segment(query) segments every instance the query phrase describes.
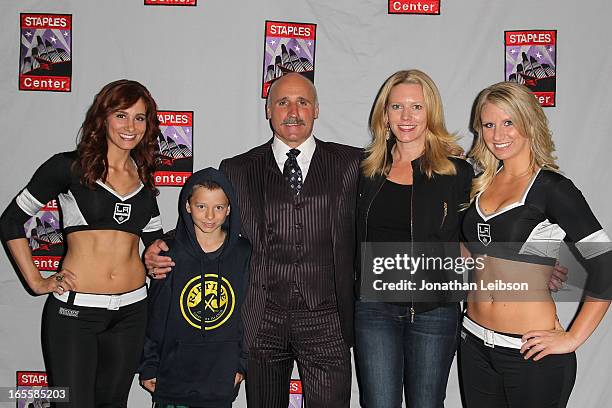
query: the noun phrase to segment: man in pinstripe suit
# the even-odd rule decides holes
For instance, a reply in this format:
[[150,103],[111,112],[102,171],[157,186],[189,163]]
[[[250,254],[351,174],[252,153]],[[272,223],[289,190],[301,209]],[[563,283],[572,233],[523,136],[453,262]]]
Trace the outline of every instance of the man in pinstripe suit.
[[[353,299],[354,211],[361,150],[353,147],[321,141],[312,136],[312,128],[319,111],[316,90],[312,82],[299,74],[291,73],[280,78],[270,88],[266,106],[267,117],[274,132],[272,140],[245,153],[222,161],[220,168],[229,178],[237,192],[244,234],[252,243],[250,286],[243,310],[244,344],[248,352],[247,395],[248,406],[252,408],[287,408],[289,380],[295,360],[302,380],[305,406],[309,408],[334,408],[349,407],[351,383],[350,347],[353,343]],[[144,257],[148,266],[166,266],[155,262],[149,253]],[[152,272],[164,274],[167,269],[153,268]]]

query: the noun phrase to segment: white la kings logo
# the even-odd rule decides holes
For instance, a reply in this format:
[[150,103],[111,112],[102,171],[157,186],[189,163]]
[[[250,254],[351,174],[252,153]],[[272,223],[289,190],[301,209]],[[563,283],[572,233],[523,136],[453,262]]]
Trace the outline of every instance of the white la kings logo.
[[492,240],[491,238],[490,231],[490,225],[485,223],[479,223],[478,222],[477,227],[478,238],[483,245],[488,246]]
[[115,206],[114,214],[113,215],[113,219],[119,224],[121,224],[129,220],[131,212],[131,204],[120,203],[116,203]]

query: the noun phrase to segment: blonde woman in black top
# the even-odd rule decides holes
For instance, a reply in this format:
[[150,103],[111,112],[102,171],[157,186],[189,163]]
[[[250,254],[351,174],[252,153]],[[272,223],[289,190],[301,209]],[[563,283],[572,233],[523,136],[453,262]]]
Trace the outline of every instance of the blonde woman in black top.
[[[473,169],[466,161],[458,157],[462,150],[445,127],[441,100],[437,87],[428,75],[418,70],[398,71],[385,81],[375,101],[370,119],[371,143],[366,149],[366,156],[362,163],[357,210],[357,237],[360,244],[376,242],[396,242],[409,252],[416,243],[432,243],[429,255],[459,257],[459,233],[460,207],[468,202]],[[356,303],[355,316],[356,345],[355,352],[362,403],[366,407],[393,408],[401,406],[403,395],[407,405],[422,408],[443,407],[449,371],[457,345],[460,312],[458,303],[452,300],[450,294],[440,292],[418,297],[407,296],[400,302],[370,302],[362,287],[360,298]],[[446,279],[443,271],[431,271],[427,275],[417,274],[417,278],[440,283]],[[358,265],[356,275],[362,273]]]
[[[546,117],[540,105],[527,88],[516,83],[502,82],[489,87],[480,93],[475,106],[474,128],[479,138],[470,154],[482,172],[474,181],[470,195],[471,204],[466,213],[462,227],[467,246],[473,256],[484,259],[484,267],[474,271],[473,280],[481,290],[473,290],[468,294],[467,314],[463,322],[461,362],[464,391],[468,407],[566,407],[576,374],[575,351],[594,331],[609,307],[612,296],[612,244],[580,192],[569,179],[560,174],[553,154],[554,146]],[[589,273],[583,304],[570,329],[564,330],[558,323],[555,304],[547,288],[562,239],[574,243]],[[499,282],[518,288],[512,292],[504,291]]]

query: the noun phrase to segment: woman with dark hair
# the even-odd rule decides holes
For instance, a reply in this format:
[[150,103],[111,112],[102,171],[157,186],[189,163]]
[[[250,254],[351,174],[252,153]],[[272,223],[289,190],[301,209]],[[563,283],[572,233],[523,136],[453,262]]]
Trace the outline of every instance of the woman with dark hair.
[[[459,244],[460,208],[468,202],[473,171],[471,166],[458,156],[462,151],[453,135],[446,130],[440,94],[435,84],[429,76],[418,70],[398,71],[387,79],[381,88],[374,103],[369,123],[373,141],[366,149],[366,156],[362,163],[357,208],[357,237],[360,243],[393,243],[407,253],[422,254],[416,247],[429,242],[427,255],[456,258],[460,257]],[[449,370],[457,347],[460,315],[458,302],[447,293],[440,292],[422,296],[407,295],[400,301],[370,301],[362,290],[355,308],[356,362],[363,406],[370,408],[401,408],[403,395],[407,406],[423,408],[443,408]],[[430,282],[445,282],[447,274],[442,269],[414,275]],[[358,265],[356,275],[362,273]]]
[[[467,313],[463,320],[461,351],[461,372],[467,407],[520,407],[525,408],[566,407],[576,374],[576,349],[588,339],[606,313],[612,297],[612,246],[610,239],[593,214],[580,191],[569,179],[560,174],[554,154],[555,147],[544,111],[526,86],[510,82],[503,82],[490,86],[481,92],[475,104],[473,126],[478,138],[470,155],[482,173],[474,180],[470,195],[471,204],[465,214],[462,227],[467,246],[472,255],[483,260],[482,267],[474,269],[473,282],[478,289],[468,293]],[[568,331],[562,328],[557,318],[556,307],[547,287],[563,239],[573,243],[589,273],[585,289],[585,300]],[[517,289],[509,293],[500,283]]]
[[[155,102],[146,88],[136,81],[119,80],[106,85],[96,96],[83,121],[77,151],[55,154],[37,170],[29,183],[8,206],[0,222],[2,236],[19,270],[32,292],[39,295],[49,293],[43,313],[43,345],[51,386],[69,387],[70,407],[126,406],[130,387],[141,356],[146,325],[147,305],[144,267],[139,256],[139,240],[149,243],[163,234],[153,181],[156,137],[159,131]],[[54,197],[59,198],[67,250],[59,271],[44,279],[31,259],[31,252],[24,234],[24,222]]]

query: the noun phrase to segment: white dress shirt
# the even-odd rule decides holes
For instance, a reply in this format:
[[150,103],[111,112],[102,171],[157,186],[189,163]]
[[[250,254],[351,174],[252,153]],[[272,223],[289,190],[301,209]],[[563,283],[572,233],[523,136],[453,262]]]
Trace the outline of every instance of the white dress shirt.
[[[303,143],[295,148],[300,150],[300,154],[296,158],[301,170],[303,179],[305,181],[316,146],[316,142],[313,135],[310,135]],[[284,167],[284,165],[288,157],[287,154],[291,148],[287,145],[278,137],[274,136],[272,144],[272,150],[277,164],[282,174]]]

